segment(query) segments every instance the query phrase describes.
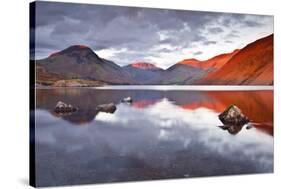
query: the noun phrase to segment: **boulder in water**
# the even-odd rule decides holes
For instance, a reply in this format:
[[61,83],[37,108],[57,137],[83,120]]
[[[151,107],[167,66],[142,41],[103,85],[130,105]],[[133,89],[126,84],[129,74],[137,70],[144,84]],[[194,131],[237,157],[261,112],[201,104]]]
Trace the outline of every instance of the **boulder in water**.
[[78,110],[78,108],[71,105],[72,104],[67,104],[61,101],[58,101],[54,109],[55,112],[58,113],[69,113],[74,112]]
[[221,122],[225,125],[244,125],[248,123],[249,122],[249,118],[243,114],[241,110],[236,106],[235,105],[231,105],[223,112],[218,116]]
[[96,111],[100,112],[113,113],[115,112],[117,108],[116,107],[114,103],[110,103],[108,104],[103,104],[99,105],[96,107]]
[[121,100],[121,102],[129,103],[133,103],[131,102],[133,101],[131,97],[129,97],[131,96],[127,97]]

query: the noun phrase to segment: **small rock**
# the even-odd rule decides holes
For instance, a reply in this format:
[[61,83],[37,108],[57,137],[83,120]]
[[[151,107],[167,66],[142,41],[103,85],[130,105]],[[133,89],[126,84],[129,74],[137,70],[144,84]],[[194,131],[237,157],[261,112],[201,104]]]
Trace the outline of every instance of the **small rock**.
[[184,174],[184,178],[185,177],[187,178],[191,176],[188,174]]
[[100,112],[98,111],[109,113],[114,113],[116,110],[117,109],[114,103],[110,103],[108,104],[103,104],[99,105],[96,107],[96,111]]
[[57,103],[54,109],[54,111],[57,113],[68,113],[73,112],[78,110],[79,109],[75,107],[70,104],[67,104],[61,101],[57,102]]
[[240,109],[236,106],[235,105],[231,105],[223,112],[218,116],[221,121],[224,125],[244,125],[249,122],[249,121],[248,117],[244,115]]
[[246,126],[247,131],[248,130],[253,128],[254,126],[250,124]]
[[121,100],[121,102],[132,103],[132,101],[133,101],[131,97],[129,97],[131,96],[127,97]]
[[231,126],[227,125],[222,125],[224,126],[220,126],[218,127],[224,130],[230,129],[228,128]]

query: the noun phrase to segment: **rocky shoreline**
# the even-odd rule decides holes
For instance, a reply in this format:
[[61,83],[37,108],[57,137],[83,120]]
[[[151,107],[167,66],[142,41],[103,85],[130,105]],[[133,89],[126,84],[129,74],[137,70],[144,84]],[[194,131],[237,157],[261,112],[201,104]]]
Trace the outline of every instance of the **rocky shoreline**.
[[64,80],[60,80],[53,82],[54,83],[48,85],[40,83],[41,82],[36,82],[36,87],[100,87],[106,85],[106,83],[99,81],[90,80],[80,79],[62,79]]

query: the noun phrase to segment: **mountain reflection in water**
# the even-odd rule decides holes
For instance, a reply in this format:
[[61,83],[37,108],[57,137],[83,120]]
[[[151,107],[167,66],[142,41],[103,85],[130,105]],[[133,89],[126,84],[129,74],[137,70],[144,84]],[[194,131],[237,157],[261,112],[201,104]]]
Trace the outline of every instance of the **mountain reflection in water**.
[[[65,89],[37,89],[36,97],[37,99],[37,109],[44,109],[50,111],[55,116],[60,117],[77,125],[88,123],[92,121],[98,113],[95,109],[99,104],[102,104],[112,102],[119,104],[124,97],[131,96],[134,100],[131,107],[140,108],[145,108],[158,102],[163,98],[167,98],[172,103],[186,110],[194,110],[200,108],[205,108],[213,111],[219,113],[232,104],[236,104],[252,120],[260,124],[254,126],[272,135],[273,135],[273,91],[210,91],[206,92],[192,91],[152,91],[140,90],[132,91],[116,90],[112,91],[108,90],[78,89],[79,88]],[[79,107],[79,111],[68,115],[59,115],[53,112],[53,109],[56,103],[61,100]]]
[[[122,181],[173,178],[208,176],[273,172],[273,91],[163,91],[141,90],[98,90],[83,88],[80,89],[36,89],[36,96],[36,153],[38,181],[40,186],[50,185],[79,184]],[[244,127],[239,128],[236,135],[231,135],[218,127],[223,125],[216,116],[231,104],[235,104],[255,123],[254,128],[248,130]],[[65,115],[54,114],[53,109],[58,100],[77,106],[79,110],[71,114]],[[97,105],[112,102],[117,104],[117,111],[113,114],[98,112],[95,109]],[[119,103],[123,98],[131,95],[133,104]]]

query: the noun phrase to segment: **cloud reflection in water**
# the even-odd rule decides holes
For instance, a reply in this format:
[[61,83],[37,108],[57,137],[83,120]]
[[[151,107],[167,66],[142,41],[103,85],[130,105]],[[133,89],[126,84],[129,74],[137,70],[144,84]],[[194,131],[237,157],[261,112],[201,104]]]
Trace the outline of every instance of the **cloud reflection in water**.
[[69,122],[62,117],[55,117],[47,110],[41,109],[36,111],[37,126],[36,131],[36,155],[38,171],[38,182],[43,185],[69,184],[69,179],[74,184],[153,179],[168,178],[178,178],[203,176],[273,172],[273,137],[255,128],[248,130],[244,127],[237,135],[231,135],[217,127],[222,124],[217,117],[218,112],[202,106],[190,109],[179,106],[176,102],[164,97],[156,100],[142,107],[119,103],[114,114],[99,112],[92,121],[85,123],[83,127],[78,127],[76,123]]

